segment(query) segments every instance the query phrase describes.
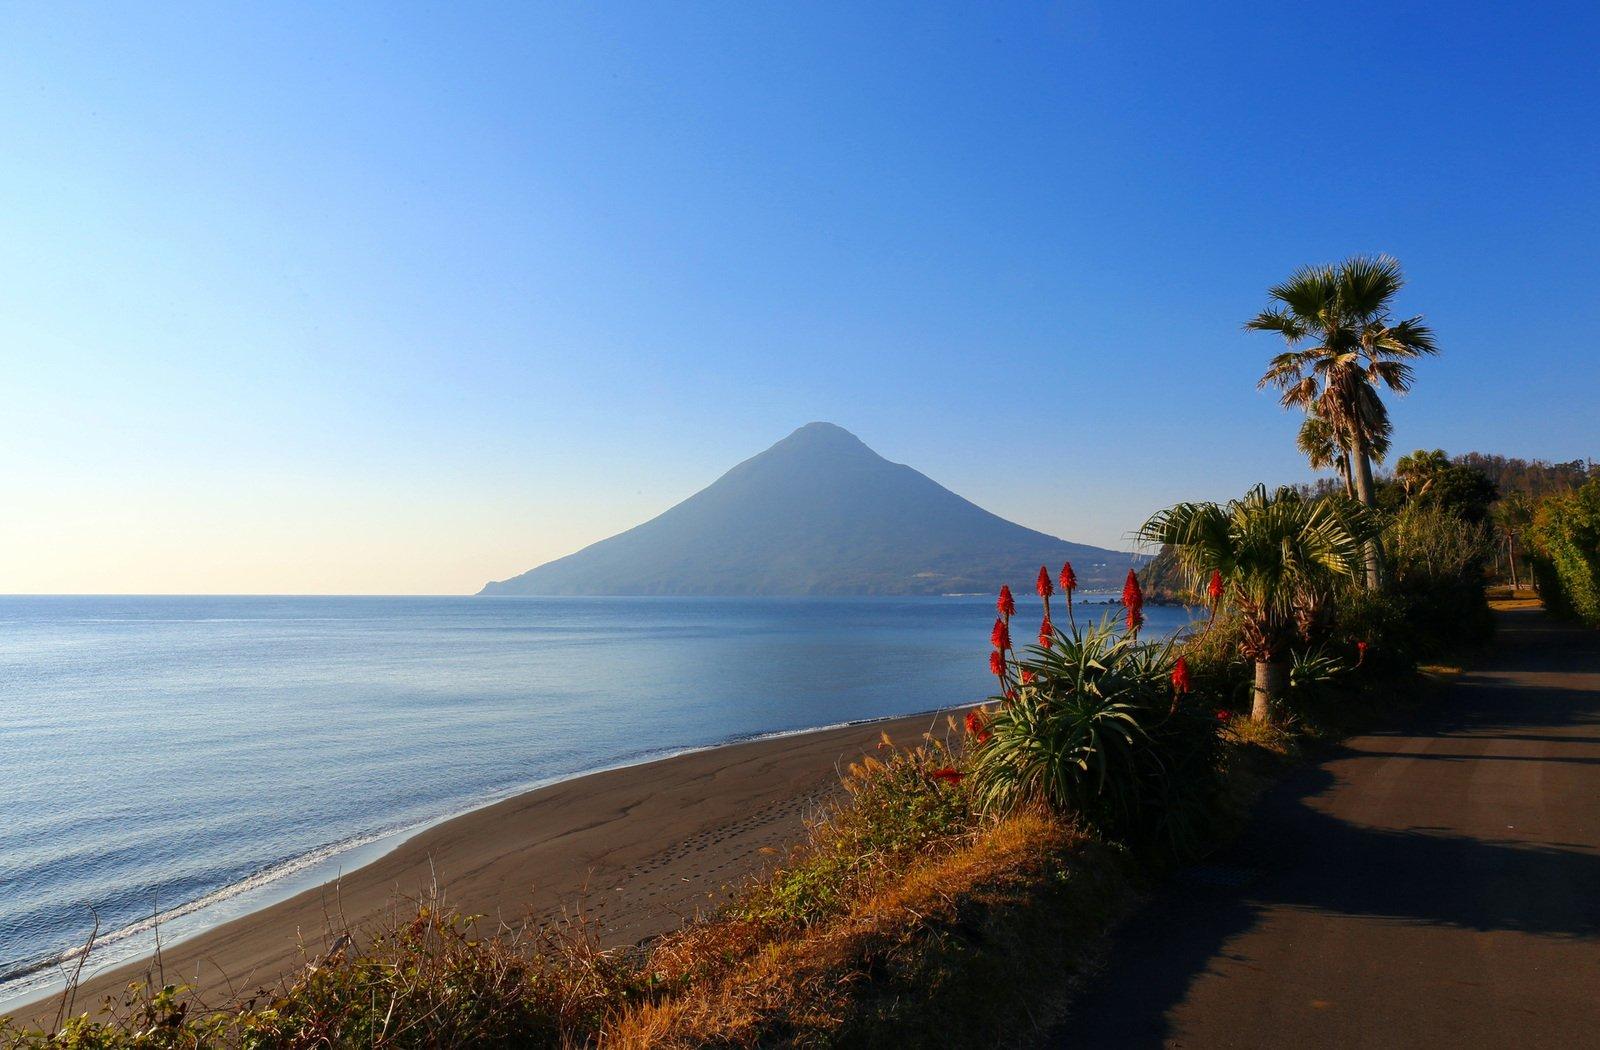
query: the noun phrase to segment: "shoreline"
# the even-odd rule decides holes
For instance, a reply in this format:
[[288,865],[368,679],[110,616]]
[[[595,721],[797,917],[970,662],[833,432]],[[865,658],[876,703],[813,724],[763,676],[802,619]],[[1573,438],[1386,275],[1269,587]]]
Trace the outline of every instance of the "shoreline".
[[[447,899],[464,910],[511,923],[551,921],[575,901],[601,919],[606,946],[637,942],[677,926],[780,851],[803,825],[803,818],[833,792],[840,766],[872,748],[884,730],[898,740],[918,737],[957,707],[756,735],[634,760],[521,788],[410,828],[375,835],[251,887],[265,872],[162,914],[160,960],[168,981],[197,984],[202,996],[222,988],[229,996],[274,983],[346,928],[361,927],[382,916],[399,899],[424,892],[436,878]],[[73,1012],[94,1012],[105,998],[148,973],[157,956],[155,944],[84,968]],[[70,957],[40,967],[54,976],[0,999],[0,1014],[36,1023],[51,1021],[65,982],[59,967],[75,965]],[[179,920],[214,913],[168,941],[168,914]],[[149,934],[156,923],[149,920],[112,932],[119,939]],[[687,804],[676,812],[662,804],[668,797]],[[346,872],[341,865],[358,855],[363,862]],[[231,911],[243,899],[251,906]]]
[[[94,942],[99,971],[147,960],[155,954],[155,931],[160,930],[162,948],[174,947],[233,920],[271,907],[306,889],[328,885],[377,861],[429,829],[506,800],[593,775],[647,765],[686,755],[757,742],[918,717],[914,714],[854,720],[819,726],[755,733],[701,745],[639,753],[609,765],[524,782],[462,807],[410,824],[380,828],[282,860],[186,902],[97,936]],[[75,948],[0,978],[0,1016],[59,992],[66,983],[60,973],[73,967],[83,949]],[[114,945],[143,937],[151,944],[106,952]]]

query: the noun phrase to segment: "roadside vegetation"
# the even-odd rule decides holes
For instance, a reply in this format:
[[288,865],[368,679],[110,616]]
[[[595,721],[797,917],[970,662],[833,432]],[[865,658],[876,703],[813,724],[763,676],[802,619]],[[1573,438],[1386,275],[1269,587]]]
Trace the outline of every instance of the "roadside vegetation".
[[1600,629],[1600,472],[1583,485],[1565,493],[1548,497],[1533,508],[1525,525],[1526,544],[1532,552],[1533,573],[1547,608]]
[[[1327,485],[1254,489],[1227,503],[1184,503],[1153,514],[1138,536],[1161,552],[1141,578],[1129,571],[1117,617],[1079,624],[1073,566],[1039,569],[1040,623],[1022,623],[1009,585],[1000,587],[988,658],[995,694],[935,736],[891,742],[848,768],[842,790],[785,858],[740,888],[721,912],[640,947],[605,952],[582,919],[549,928],[493,928],[425,900],[376,930],[356,930],[271,993],[209,1009],[188,988],[143,984],[99,1018],[78,1011],[50,1032],[0,1029],[0,1043],[24,1048],[917,1045],[1018,1045],[1058,1018],[1110,926],[1163,873],[1206,856],[1238,829],[1256,795],[1289,761],[1428,693],[1426,668],[1489,639],[1486,582],[1529,561],[1548,599],[1600,623],[1600,477],[1502,496],[1495,475],[1549,478],[1532,464],[1419,451],[1401,458],[1392,476],[1372,471],[1390,451],[1391,419],[1377,392],[1409,389],[1412,360],[1438,351],[1420,317],[1396,322],[1388,315],[1402,278],[1392,259],[1360,259],[1304,271],[1271,292],[1274,305],[1247,324],[1288,340],[1263,379],[1306,416],[1299,442],[1314,466],[1337,472]],[[1196,625],[1175,639],[1140,638],[1150,582],[1160,597],[1196,608]]]

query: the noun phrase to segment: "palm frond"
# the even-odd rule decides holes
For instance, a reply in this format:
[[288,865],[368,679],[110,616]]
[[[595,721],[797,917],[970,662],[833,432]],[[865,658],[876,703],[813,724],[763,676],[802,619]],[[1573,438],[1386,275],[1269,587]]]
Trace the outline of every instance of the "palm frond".
[[1378,382],[1399,393],[1408,392],[1412,383],[1414,371],[1410,365],[1395,360],[1374,360],[1365,369],[1370,380]]
[[1296,447],[1307,459],[1313,469],[1321,470],[1333,466],[1339,454],[1335,430],[1329,421],[1313,411],[1307,414],[1297,434]]
[[1320,386],[1316,378],[1312,376],[1307,376],[1292,385],[1286,386],[1279,402],[1286,408],[1304,407],[1315,403],[1320,395]]
[[1301,378],[1307,365],[1314,364],[1317,359],[1317,349],[1297,351],[1287,351],[1274,356],[1269,363],[1268,369],[1258,382],[1258,389],[1270,386],[1285,387]]
[[1423,318],[1419,315],[1399,322],[1390,327],[1387,337],[1384,342],[1384,349],[1397,356],[1413,356],[1433,355],[1439,353],[1432,329],[1423,322]]
[[1288,281],[1270,288],[1269,296],[1286,306],[1289,313],[1303,323],[1325,317],[1337,309],[1339,279],[1335,268],[1328,266],[1309,266],[1297,271]]
[[1364,548],[1377,534],[1377,518],[1357,503],[1337,497],[1306,500],[1287,488],[1270,493],[1259,485],[1226,506],[1212,503],[1181,503],[1151,517],[1137,535],[1146,542],[1169,544],[1194,586],[1213,570],[1221,574],[1231,599],[1265,656],[1286,647],[1304,610],[1315,605],[1341,580],[1356,578],[1364,569]]
[[1298,317],[1286,310],[1279,308],[1263,310],[1254,318],[1246,322],[1244,326],[1247,330],[1276,332],[1282,335],[1290,345],[1299,342],[1307,333],[1307,327]]
[[1388,255],[1356,256],[1346,260],[1338,266],[1338,283],[1341,312],[1350,318],[1380,318],[1388,313],[1392,299],[1404,285],[1404,277],[1399,262]]

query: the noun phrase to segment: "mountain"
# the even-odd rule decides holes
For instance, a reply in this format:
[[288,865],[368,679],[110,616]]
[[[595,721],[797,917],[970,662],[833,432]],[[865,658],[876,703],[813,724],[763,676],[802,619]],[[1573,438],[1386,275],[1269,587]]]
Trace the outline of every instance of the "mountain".
[[908,466],[888,462],[847,431],[831,423],[809,423],[760,454],[735,466],[711,485],[644,524],[512,578],[484,586],[482,595],[816,595],[988,593],[1003,583],[1028,594],[1041,563],[1056,571],[1070,559],[1084,588],[1119,587],[1133,555],[1070,542],[1012,523],[971,503]]

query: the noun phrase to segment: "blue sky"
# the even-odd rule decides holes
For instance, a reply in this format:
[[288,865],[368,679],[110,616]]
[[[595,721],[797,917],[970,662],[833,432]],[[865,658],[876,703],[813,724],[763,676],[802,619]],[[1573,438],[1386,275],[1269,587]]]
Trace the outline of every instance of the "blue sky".
[[1148,512],[1180,498],[1227,498],[1254,482],[1308,477],[1292,446],[1295,421],[1253,386],[1273,342],[1239,330],[1271,284],[1302,264],[1386,250],[1407,266],[1403,311],[1426,313],[1445,350],[1394,409],[1397,444],[1564,459],[1599,454],[1600,150],[1596,146],[1598,14],[1587,6],[1017,5],[0,5],[0,352],[2,356],[0,591],[465,592],[647,519],[806,421],[829,419],[999,514],[1068,538],[1117,546]]

